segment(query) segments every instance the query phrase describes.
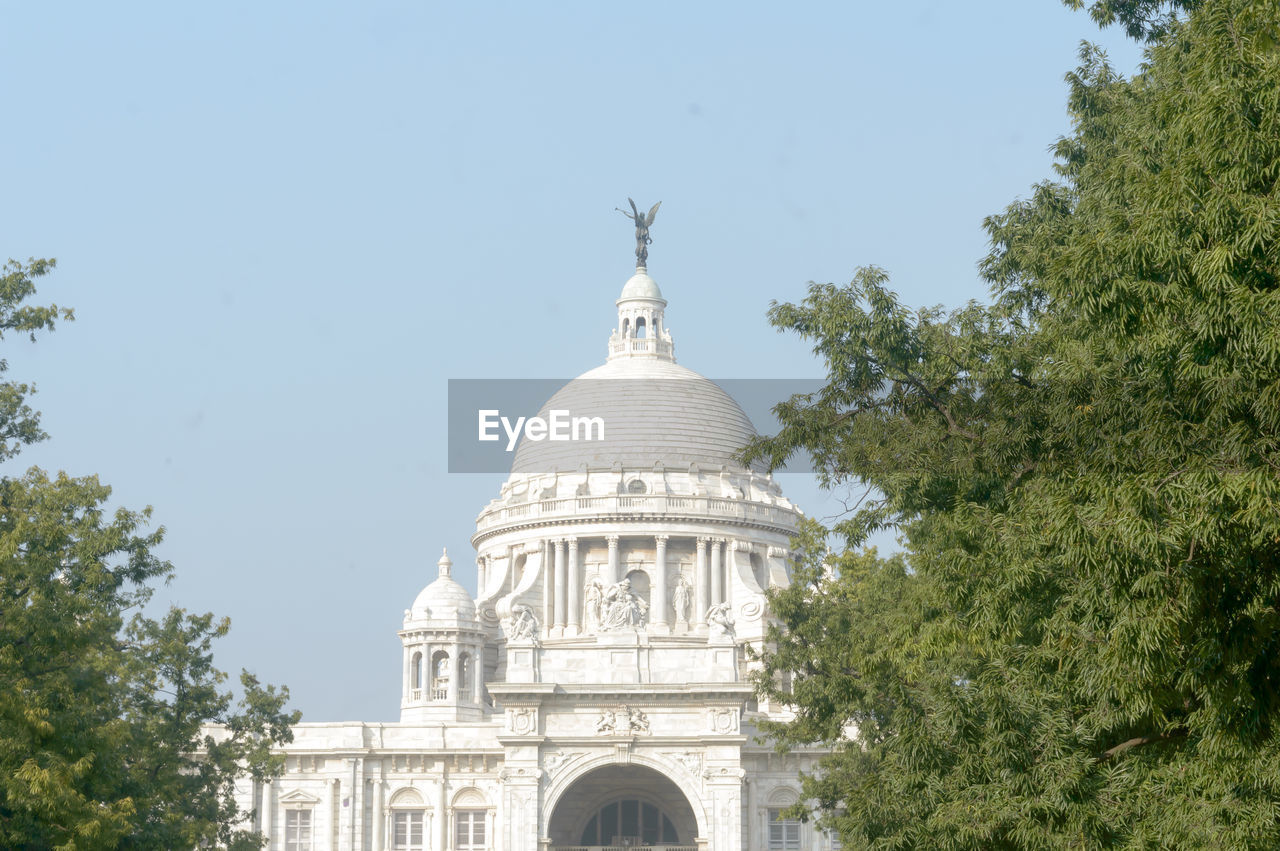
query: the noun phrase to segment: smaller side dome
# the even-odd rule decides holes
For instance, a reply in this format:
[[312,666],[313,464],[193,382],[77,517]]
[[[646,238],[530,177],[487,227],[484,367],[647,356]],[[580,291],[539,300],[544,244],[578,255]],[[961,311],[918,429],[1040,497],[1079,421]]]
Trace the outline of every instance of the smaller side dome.
[[438,563],[439,571],[438,577],[424,588],[418,595],[414,602],[405,620],[455,621],[474,622],[476,618],[476,606],[470,595],[451,575],[452,562],[445,551]]

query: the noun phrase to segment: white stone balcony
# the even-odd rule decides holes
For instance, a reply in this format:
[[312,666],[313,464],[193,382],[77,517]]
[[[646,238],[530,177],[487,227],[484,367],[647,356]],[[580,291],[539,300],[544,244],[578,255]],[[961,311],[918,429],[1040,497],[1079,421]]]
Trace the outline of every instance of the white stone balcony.
[[652,355],[669,358],[673,357],[673,345],[672,340],[652,337],[647,338],[621,337],[615,336],[609,343],[609,358]]

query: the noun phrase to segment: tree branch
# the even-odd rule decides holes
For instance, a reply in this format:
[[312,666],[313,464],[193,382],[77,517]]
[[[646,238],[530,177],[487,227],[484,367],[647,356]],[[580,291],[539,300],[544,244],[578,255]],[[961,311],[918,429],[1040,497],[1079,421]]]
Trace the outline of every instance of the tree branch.
[[1156,734],[1131,738],[1103,752],[1098,758],[1098,762],[1104,762],[1128,750],[1149,744],[1187,737],[1187,732],[1183,730],[1164,734]]

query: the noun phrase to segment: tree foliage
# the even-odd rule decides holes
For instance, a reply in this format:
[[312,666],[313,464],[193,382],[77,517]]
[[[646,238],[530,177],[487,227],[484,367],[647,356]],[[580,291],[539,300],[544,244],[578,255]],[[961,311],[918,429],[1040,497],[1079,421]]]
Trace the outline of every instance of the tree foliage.
[[[1088,6],[1090,17],[1103,28],[1119,22],[1131,38],[1149,41],[1155,41],[1167,35],[1171,27],[1178,19],[1179,13],[1184,13],[1197,7],[1202,0],[1093,0]],[[1065,6],[1078,10],[1085,7],[1087,0],[1063,0]]]
[[[260,839],[246,830],[232,794],[236,776],[264,777],[279,769],[270,744],[289,740],[298,715],[282,711],[288,691],[261,686],[248,672],[241,676],[242,696],[236,705],[220,686],[226,677],[212,666],[212,641],[226,632],[227,622],[174,609],[156,620],[138,611],[151,594],[150,582],[169,576],[172,566],[154,554],[163,530],[147,531],[150,512],[106,511],[110,490],[94,477],[51,476],[34,467],[23,475],[0,477],[0,770],[0,847],[32,849],[177,849],[215,843],[224,847],[260,847]],[[34,292],[33,280],[53,268],[53,261],[34,260],[25,265],[10,261],[0,282],[0,331],[48,331],[65,311],[23,305]],[[42,438],[37,415],[26,405],[27,385],[0,383],[0,455],[9,459],[24,445]],[[204,726],[213,721],[226,726],[216,733]]]
[[[838,527],[855,546],[874,528],[897,527],[907,551],[899,560],[854,551],[825,554],[813,529],[793,587],[774,596],[782,623],[759,684],[780,699],[774,674],[794,670],[796,719],[771,729],[785,744],[834,743],[835,751],[806,789],[851,848],[1272,848],[1280,846],[1280,195],[1280,6],[1253,0],[1204,0],[1163,19],[1140,75],[1124,80],[1089,46],[1069,84],[1074,132],[1057,145],[1058,177],[986,222],[994,247],[982,266],[994,299],[955,310],[909,310],[898,302],[881,270],[863,268],[849,286],[813,285],[800,304],[774,305],[772,323],[811,339],[831,378],[822,391],[780,405],[781,431],[748,451],[777,464],[796,451],[809,451],[829,483],[860,479],[879,495]],[[1100,2],[1094,15],[1141,13],[1155,4]]]

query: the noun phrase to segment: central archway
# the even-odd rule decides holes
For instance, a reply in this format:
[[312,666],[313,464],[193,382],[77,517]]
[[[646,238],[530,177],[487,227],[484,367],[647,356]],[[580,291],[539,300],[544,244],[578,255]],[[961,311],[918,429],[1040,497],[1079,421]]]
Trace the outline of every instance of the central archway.
[[590,770],[575,780],[559,798],[548,822],[548,833],[552,847],[597,847],[627,844],[666,846],[696,846],[698,822],[691,804],[676,784],[659,771],[642,765],[620,765],[612,764]]

